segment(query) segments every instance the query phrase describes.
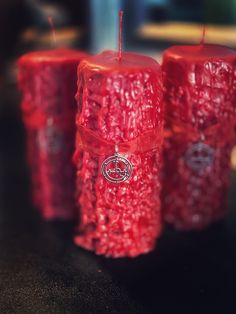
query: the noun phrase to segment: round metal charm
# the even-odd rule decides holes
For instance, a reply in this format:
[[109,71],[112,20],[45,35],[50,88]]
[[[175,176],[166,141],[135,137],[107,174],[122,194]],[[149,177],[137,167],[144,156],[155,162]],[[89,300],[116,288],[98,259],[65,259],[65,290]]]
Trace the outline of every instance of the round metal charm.
[[116,152],[114,156],[111,156],[104,160],[102,164],[101,169],[102,174],[107,181],[114,183],[120,183],[125,181],[129,179],[132,173],[132,166],[129,160],[122,156],[121,156]]
[[63,149],[64,141],[63,133],[59,130],[53,126],[47,126],[47,127],[40,130],[38,136],[39,144],[42,150],[48,153],[54,154],[58,153]]
[[192,170],[199,171],[204,169],[207,167],[211,166],[213,162],[215,153],[215,149],[204,143],[200,142],[199,143],[195,143],[188,147],[185,154],[185,161],[188,167],[192,169]]

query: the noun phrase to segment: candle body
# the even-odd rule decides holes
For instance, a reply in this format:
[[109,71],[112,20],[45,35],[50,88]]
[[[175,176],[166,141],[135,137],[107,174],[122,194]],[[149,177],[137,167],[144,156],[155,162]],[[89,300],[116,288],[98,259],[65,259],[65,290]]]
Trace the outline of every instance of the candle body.
[[42,205],[41,188],[40,170],[39,165],[39,150],[37,130],[33,127],[30,126],[26,127],[26,154],[27,162],[29,167],[31,180],[31,185],[32,199],[33,203],[36,208],[41,208]]
[[204,228],[225,215],[227,194],[230,174],[230,155],[234,143],[233,128],[233,120],[235,115],[236,83],[235,77],[236,55],[234,51],[224,47],[211,45],[202,46],[174,46],[165,51],[163,61],[164,83],[164,96],[166,123],[168,137],[165,142],[164,155],[165,164],[164,169],[163,196],[163,211],[165,220],[173,225],[178,229],[187,230]]
[[[135,256],[152,250],[161,231],[160,206],[160,187],[159,176],[161,163],[162,137],[156,144],[156,149],[152,151],[148,148],[142,152],[137,152],[141,145],[137,145],[137,149],[129,145],[130,141],[138,138],[146,132],[157,130],[160,135],[163,131],[162,92],[162,85],[160,68],[158,64],[150,58],[129,53],[124,53],[120,62],[118,62],[116,52],[108,51],[83,61],[78,68],[78,93],[77,97],[79,110],[77,119],[78,135],[80,135],[79,126],[96,134],[99,148],[104,152],[98,156],[91,151],[84,149],[81,145],[77,145],[77,155],[82,162],[77,162],[77,182],[78,202],[80,206],[80,223],[75,239],[75,243],[98,254],[115,257],[130,256]],[[108,142],[113,149],[111,156],[115,151],[115,143],[120,148],[125,142],[128,148],[119,153],[130,161],[133,169],[130,178],[126,181],[119,183],[113,183],[106,180],[101,173],[101,165],[110,154],[99,140]],[[142,144],[145,146],[145,140]]]
[[27,141],[28,159],[32,174],[33,200],[35,204],[40,210],[45,219],[71,219],[76,215],[74,198],[75,184],[75,170],[72,161],[72,155],[74,150],[75,130],[75,119],[76,105],[74,97],[76,91],[77,71],[78,64],[85,54],[71,50],[63,49],[55,49],[57,50],[35,52],[27,54],[20,58],[18,63],[19,67],[19,86],[22,91],[22,102],[21,106],[27,135]]

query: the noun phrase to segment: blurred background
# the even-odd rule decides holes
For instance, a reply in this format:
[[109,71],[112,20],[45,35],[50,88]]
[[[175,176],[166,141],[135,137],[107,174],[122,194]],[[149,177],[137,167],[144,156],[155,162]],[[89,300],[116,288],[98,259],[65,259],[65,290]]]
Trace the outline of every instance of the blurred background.
[[[124,9],[123,30],[123,45],[125,50],[132,50],[147,54],[159,60],[163,50],[173,44],[190,44],[199,43],[202,33],[203,25],[207,24],[206,42],[236,47],[236,0],[47,0],[0,0],[0,253],[0,313],[78,313],[81,304],[103,310],[94,312],[87,309],[83,313],[157,313],[154,309],[159,308],[158,313],[186,313],[190,314],[213,313],[233,313],[235,305],[236,277],[235,271],[236,251],[236,211],[231,210],[226,222],[215,226],[199,234],[183,234],[167,231],[153,254],[133,260],[104,260],[73,246],[71,239],[71,228],[55,228],[51,225],[43,224],[32,207],[30,199],[30,187],[25,155],[25,134],[19,108],[20,96],[17,90],[17,73],[16,60],[22,54],[33,50],[50,49],[57,47],[72,47],[96,53],[106,49],[117,49],[118,27],[118,9]],[[230,209],[235,208],[236,171],[232,177],[232,188],[230,194]],[[56,32],[56,43],[53,42],[51,29],[48,20],[49,15],[53,19]],[[141,304],[155,311],[137,311],[136,304]],[[232,164],[236,170],[236,147],[232,156]],[[19,307],[16,312],[9,309],[12,304]],[[117,311],[112,310],[111,304],[116,305]]]
[[[198,43],[201,36],[203,24],[207,24],[206,42],[224,44],[232,47],[236,46],[236,0],[230,0],[121,0],[12,0],[0,0],[0,83],[1,89],[5,81],[10,82],[15,80],[15,61],[22,53],[33,50],[50,48],[54,45],[60,47],[65,46],[74,47],[86,50],[92,53],[96,53],[104,49],[117,49],[118,21],[118,9],[124,9],[124,20],[123,43],[125,49],[139,51],[160,58],[161,50],[175,43]],[[55,26],[57,40],[56,44],[52,44],[52,36],[48,20],[48,16],[52,17]]]
[[52,38],[48,21],[48,16],[52,17],[55,25],[57,40],[56,46],[70,46],[80,48],[95,53],[105,49],[116,49],[117,45],[118,21],[118,9],[124,9],[124,43],[125,49],[142,51],[151,54],[156,54],[165,47],[173,43],[196,43],[200,40],[203,24],[207,24],[206,42],[224,44],[234,47],[236,43],[236,0],[230,0],[124,0],[34,0],[0,0],[0,71],[2,77],[12,60],[26,51],[40,49],[47,49],[52,47]]

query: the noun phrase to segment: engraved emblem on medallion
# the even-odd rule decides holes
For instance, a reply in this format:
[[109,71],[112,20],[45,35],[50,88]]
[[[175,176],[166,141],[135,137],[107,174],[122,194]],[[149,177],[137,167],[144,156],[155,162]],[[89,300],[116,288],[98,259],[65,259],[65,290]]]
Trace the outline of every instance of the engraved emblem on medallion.
[[189,146],[185,154],[185,161],[188,167],[195,171],[199,171],[204,169],[207,167],[211,166],[213,162],[215,153],[215,149],[210,146],[207,144],[199,142],[200,143],[195,143]]
[[102,164],[101,169],[102,174],[107,181],[114,183],[120,183],[125,181],[129,179],[132,173],[132,166],[129,160],[124,157],[120,155],[116,151],[115,155],[111,156],[104,160]]

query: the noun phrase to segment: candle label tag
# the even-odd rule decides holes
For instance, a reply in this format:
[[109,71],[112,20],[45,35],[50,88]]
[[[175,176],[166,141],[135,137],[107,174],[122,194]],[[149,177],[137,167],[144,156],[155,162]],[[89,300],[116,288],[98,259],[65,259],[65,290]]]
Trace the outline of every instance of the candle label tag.
[[105,179],[110,182],[115,183],[120,183],[125,181],[129,179],[132,173],[132,166],[129,160],[122,156],[117,152],[116,151],[115,155],[109,157],[103,161],[101,168],[101,172]]
[[204,143],[200,142],[196,143],[195,143],[188,147],[185,154],[185,161],[188,167],[195,171],[200,171],[212,165],[214,159],[215,153],[215,149],[208,145]]

